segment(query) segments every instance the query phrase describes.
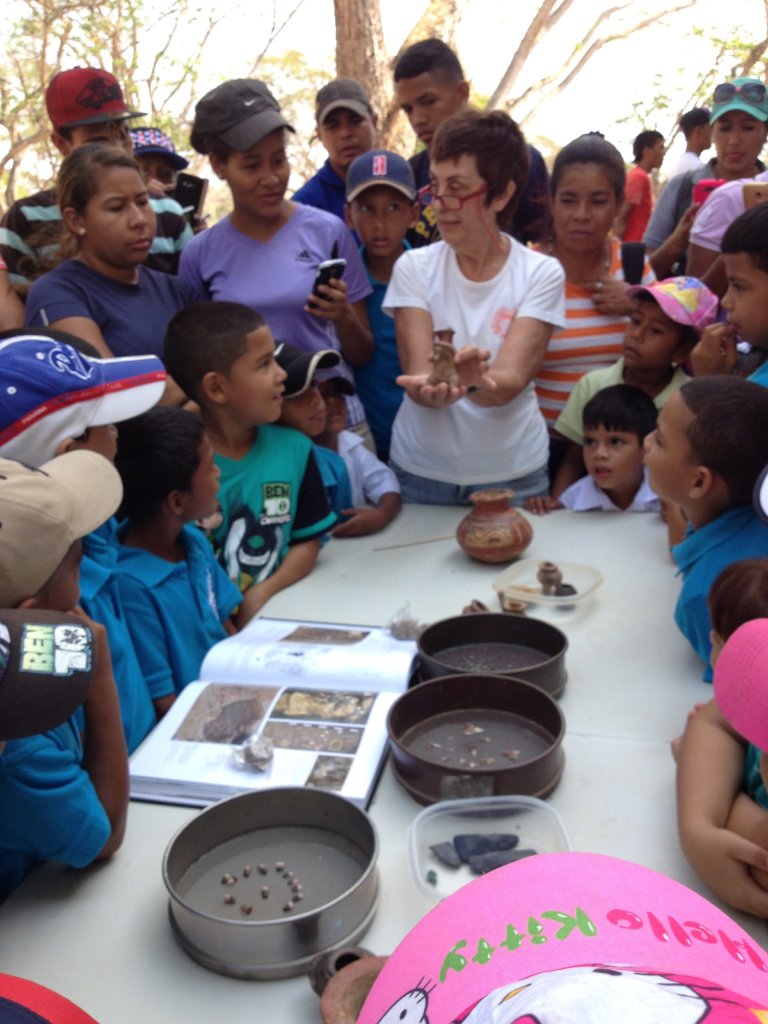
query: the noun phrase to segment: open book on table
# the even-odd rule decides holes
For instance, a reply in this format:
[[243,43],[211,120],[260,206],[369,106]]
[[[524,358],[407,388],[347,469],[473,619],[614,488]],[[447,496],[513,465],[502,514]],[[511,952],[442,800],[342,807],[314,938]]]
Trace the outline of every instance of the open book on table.
[[390,707],[408,685],[415,648],[414,642],[394,639],[385,628],[257,618],[241,632],[212,647],[201,666],[201,681],[186,686],[171,708],[130,759],[130,792],[133,799],[201,806],[240,792],[274,786],[299,785],[330,789],[364,807],[369,802],[387,747],[386,717]]

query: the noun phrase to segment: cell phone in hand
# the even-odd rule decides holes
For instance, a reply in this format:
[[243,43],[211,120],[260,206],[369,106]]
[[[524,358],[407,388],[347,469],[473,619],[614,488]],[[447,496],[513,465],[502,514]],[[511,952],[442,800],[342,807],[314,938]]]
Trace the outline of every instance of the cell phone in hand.
[[724,183],[724,179],[718,179],[711,178],[699,180],[693,185],[692,194],[692,203],[698,204],[702,204],[710,193]]
[[342,277],[347,264],[346,260],[342,258],[334,258],[320,263],[317,269],[316,275],[312,290],[313,295],[319,297],[323,297],[319,291],[319,285],[328,285],[332,279],[339,279]]
[[184,212],[191,221],[196,218],[201,220],[208,187],[208,179],[180,172],[177,177],[176,185],[173,192],[173,198],[181,205]]
[[768,201],[768,182],[755,182],[746,182],[742,187],[745,209],[750,209],[757,205]]

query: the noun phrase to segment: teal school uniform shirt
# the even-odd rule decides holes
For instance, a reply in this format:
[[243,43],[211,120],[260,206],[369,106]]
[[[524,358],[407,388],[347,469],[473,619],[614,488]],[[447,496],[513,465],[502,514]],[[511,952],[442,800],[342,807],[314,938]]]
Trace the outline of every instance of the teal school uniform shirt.
[[695,531],[689,526],[683,541],[671,548],[672,556],[683,578],[683,583],[675,610],[675,622],[705,663],[704,681],[712,682],[712,671],[709,661],[711,650],[710,635],[711,625],[707,598],[710,587],[720,572],[739,559],[768,556],[768,528],[759,521],[750,506],[731,508],[713,521]]
[[[197,527],[185,525],[179,538],[185,553],[185,559],[174,564],[143,549],[120,545],[118,565],[118,588],[128,619],[135,648],[150,691],[179,692],[189,683],[198,679],[203,658],[212,646],[227,636],[223,623],[240,603],[241,594],[218,563],[209,541]],[[119,536],[124,537],[129,523],[120,525]]]
[[27,738],[9,741],[0,755],[0,903],[12,892],[37,862],[55,859],[76,868],[84,868],[96,858],[111,834],[110,822],[87,773],[81,766],[83,753],[77,726],[73,718],[52,730]]
[[235,460],[216,454],[215,460],[221,471],[219,498],[223,522],[212,534],[217,555],[226,572],[242,590],[269,577],[281,563],[292,543],[319,538],[335,524],[336,518],[329,506],[310,439],[292,428],[268,424],[259,427],[251,449],[242,459]]
[[120,597],[116,578],[119,544],[116,534],[118,521],[113,517],[91,534],[83,538],[83,556],[80,568],[81,604],[88,615],[105,627],[108,638],[114,676],[120,703],[121,716],[129,754],[134,751],[157,722],[152,698],[165,696],[173,691],[172,687],[162,692],[150,693],[138,660]]

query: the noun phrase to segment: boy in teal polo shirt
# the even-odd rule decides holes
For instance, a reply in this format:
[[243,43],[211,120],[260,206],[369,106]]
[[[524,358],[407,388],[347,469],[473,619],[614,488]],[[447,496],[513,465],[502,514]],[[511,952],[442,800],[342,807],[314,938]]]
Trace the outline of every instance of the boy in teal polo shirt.
[[200,405],[203,422],[221,473],[219,496],[222,523],[211,531],[219,561],[244,594],[236,622],[241,627],[276,593],[309,573],[316,563],[322,537],[336,520],[329,508],[309,438],[289,428],[275,425],[281,413],[285,374],[275,361],[275,343],[269,328],[258,313],[239,303],[213,301],[194,304],[176,315],[167,327],[164,359],[169,373],[178,373],[181,388]]

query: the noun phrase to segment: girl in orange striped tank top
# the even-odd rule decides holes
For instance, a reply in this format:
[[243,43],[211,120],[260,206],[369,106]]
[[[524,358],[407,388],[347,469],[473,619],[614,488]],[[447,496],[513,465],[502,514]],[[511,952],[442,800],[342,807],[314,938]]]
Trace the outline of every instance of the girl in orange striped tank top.
[[[624,162],[618,150],[598,133],[578,137],[562,149],[555,160],[551,180],[552,214],[552,236],[540,249],[558,258],[566,274],[565,292],[566,326],[552,334],[545,358],[535,382],[540,407],[551,430],[574,385],[586,372],[613,364],[621,356],[624,330],[632,304],[627,298],[619,241],[610,232],[623,198],[625,178]],[[647,261],[643,269],[642,284],[651,283],[655,277]]]

